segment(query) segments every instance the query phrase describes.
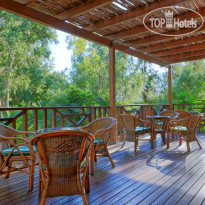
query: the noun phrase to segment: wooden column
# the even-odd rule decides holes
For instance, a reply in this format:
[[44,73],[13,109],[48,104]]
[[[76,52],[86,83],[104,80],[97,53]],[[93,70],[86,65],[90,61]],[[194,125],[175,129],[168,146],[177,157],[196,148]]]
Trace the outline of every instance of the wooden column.
[[[110,116],[116,118],[116,113],[115,115],[116,107],[116,101],[115,84],[115,49],[113,46],[109,48],[109,94],[110,110]],[[112,133],[112,137],[113,143],[116,143],[116,128],[114,128]]]
[[172,97],[172,69],[171,65],[169,65],[168,70],[168,93],[169,105],[169,109],[172,110],[173,110]]

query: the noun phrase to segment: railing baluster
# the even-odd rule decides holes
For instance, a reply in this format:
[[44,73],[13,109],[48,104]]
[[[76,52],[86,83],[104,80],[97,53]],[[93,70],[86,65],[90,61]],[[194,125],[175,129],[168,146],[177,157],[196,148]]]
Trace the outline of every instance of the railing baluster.
[[44,109],[43,112],[43,127],[44,129],[47,128],[47,109]]
[[36,108],[34,111],[34,131],[37,131],[38,129],[38,111]]
[[98,118],[101,118],[101,108],[98,108]]
[[27,108],[24,112],[23,119],[23,129],[24,131],[28,131],[28,111]]
[[52,128],[56,127],[56,110],[54,108],[52,111]]

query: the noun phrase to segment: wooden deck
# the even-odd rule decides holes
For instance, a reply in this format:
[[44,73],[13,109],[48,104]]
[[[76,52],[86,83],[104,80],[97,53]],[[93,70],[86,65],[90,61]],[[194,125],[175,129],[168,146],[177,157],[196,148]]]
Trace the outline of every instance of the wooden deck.
[[[121,143],[109,147],[113,159],[116,165],[113,169],[108,159],[104,158],[99,159],[95,166],[96,170],[95,176],[91,176],[91,192],[87,195],[89,204],[159,204],[177,204],[182,205],[187,204],[194,205],[205,204],[205,134],[199,134],[198,137],[203,149],[199,149],[196,143],[191,143],[191,152],[188,154],[185,143],[179,148],[178,142],[171,142],[169,150],[163,145],[160,136],[155,143],[155,149],[151,150],[149,142],[144,142],[140,143],[137,153],[135,155],[132,143],[126,143],[124,149],[120,149]],[[38,167],[36,167],[34,189],[30,194],[28,191],[28,177],[21,173],[13,173],[9,179],[0,178],[0,205],[4,204],[8,205],[13,204],[38,204]],[[64,196],[66,197],[48,198],[46,204],[83,204],[81,196]]]

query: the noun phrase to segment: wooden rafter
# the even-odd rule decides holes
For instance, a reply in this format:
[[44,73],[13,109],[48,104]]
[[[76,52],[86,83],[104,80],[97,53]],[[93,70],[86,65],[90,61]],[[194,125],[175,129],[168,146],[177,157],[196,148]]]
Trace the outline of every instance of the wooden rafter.
[[185,58],[175,60],[169,61],[168,60],[169,64],[179,63],[182,62],[193,61],[198,60],[205,59],[205,55],[199,55],[201,56],[196,56]]
[[[110,39],[116,40],[125,38],[130,37],[136,35],[141,35],[147,32],[149,32],[149,30],[143,25],[141,26],[139,26],[135,28],[127,30],[110,35],[105,36],[108,37]],[[190,13],[192,14],[191,17],[194,18],[194,19],[199,17],[199,15],[194,12],[190,12],[183,14],[179,16],[175,16],[177,17],[181,20],[189,19],[190,17]],[[205,8],[199,11],[196,11],[203,16],[205,16]],[[151,29],[151,24],[148,24],[147,27]],[[153,29],[153,31],[157,31],[159,29]]]
[[[115,46],[116,50],[121,51],[129,55],[130,55],[143,59],[144,54],[136,50],[132,49],[129,48],[123,45],[118,44],[114,43],[113,45]],[[157,64],[162,66],[167,67],[168,63],[167,65],[167,62],[160,59],[160,60],[156,58],[151,57],[153,56],[146,55],[146,61],[152,62],[153,63],[157,63]]]
[[142,16],[155,9],[162,7],[172,6],[176,4],[182,3],[188,1],[186,0],[165,0],[163,1],[155,2],[149,5],[143,6],[145,7],[138,8],[132,11],[127,12],[117,16],[110,18],[112,19],[105,20],[95,24],[87,26],[86,29],[91,31],[95,31],[104,29],[108,27],[113,26],[124,21],[131,20],[138,17]]
[[[103,45],[106,46],[110,47],[113,43],[108,39],[86,30],[77,27],[62,20],[60,20],[56,18],[41,12],[31,8],[26,5],[10,0],[0,0],[0,9],[5,10],[7,11],[18,15],[29,19],[45,25],[74,35]],[[128,47],[119,45],[120,51],[124,52],[123,50],[124,48],[125,52],[136,57],[143,59],[143,60],[158,64],[163,66],[167,64],[166,63],[162,61],[152,57],[139,52],[135,52],[135,50],[131,49]],[[116,49],[118,49],[118,47],[116,44]]]
[[166,56],[173,55],[179,53],[183,53],[189,51],[201,50],[201,49],[205,48],[205,42],[197,44],[194,45],[192,44],[188,46],[179,47],[167,50],[159,51],[155,53],[149,55],[154,56]]
[[159,44],[153,45],[154,46],[149,46],[145,48],[140,48],[141,51],[150,53],[151,52],[164,49],[169,49],[180,45],[184,45],[189,44],[195,42],[195,43],[200,42],[205,40],[205,34],[201,34],[201,35],[188,38],[177,40],[172,41]]
[[[149,37],[141,39],[140,39],[126,43],[124,45],[136,47],[148,44],[154,42],[165,40],[171,40],[175,38],[175,36],[172,35],[180,35],[182,32],[183,31],[185,33],[189,33],[193,31],[193,29],[189,28],[184,29],[175,31],[174,31],[163,33],[167,35],[171,35],[173,36],[167,36],[159,35],[159,34]],[[200,32],[205,30],[205,23],[204,25],[196,32]]]
[[165,56],[161,57],[162,59],[167,61],[172,60],[184,58],[196,56],[205,55],[205,50],[203,47],[203,49],[195,51],[191,51],[179,54],[172,55],[168,56]]
[[104,6],[112,2],[114,0],[90,0],[92,1],[87,1],[87,2],[80,5],[71,9],[65,11],[55,16],[55,17],[60,19],[63,20],[69,20],[76,17],[77,16],[79,16],[87,12],[88,12],[93,9]]

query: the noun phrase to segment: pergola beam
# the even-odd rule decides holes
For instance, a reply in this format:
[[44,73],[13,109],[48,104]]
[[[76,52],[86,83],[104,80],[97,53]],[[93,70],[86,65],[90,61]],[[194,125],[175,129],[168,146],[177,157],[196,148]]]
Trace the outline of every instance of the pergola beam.
[[[116,86],[115,88],[116,82],[115,65],[115,50],[114,46],[113,46],[109,48],[109,95],[110,111],[110,116],[116,118],[116,112],[115,114],[116,108]],[[112,138],[114,143],[116,143],[116,136],[115,129],[113,129],[112,132]]]
[[[149,30],[143,25],[141,26],[139,26],[135,28],[127,30],[110,35],[105,36],[108,37],[110,39],[116,40],[125,38],[130,37],[136,35],[141,35],[147,32],[149,32]],[[191,12],[187,12],[187,13],[180,15],[174,16],[177,17],[181,20],[179,21],[184,20],[190,18],[190,14]],[[203,9],[197,12],[203,16],[205,16],[205,9]],[[199,15],[194,12],[192,12],[192,19],[193,17],[194,19],[199,17]],[[147,27],[151,29],[151,24],[148,24]],[[152,29],[153,31],[157,31],[159,29]],[[164,26],[162,29],[167,27]]]
[[205,59],[205,55],[201,55],[199,56],[190,57],[186,58],[180,59],[169,61],[170,64],[179,63],[185,62],[198,60]]
[[[163,40],[170,40],[174,39],[177,35],[179,36],[182,32],[182,30],[184,34],[185,33],[189,33],[193,31],[193,29],[188,28],[186,29],[185,29],[174,31],[163,33],[164,34],[169,35],[173,35],[171,36],[155,35],[150,37],[145,38],[136,40],[135,41],[131,41],[127,43],[123,44],[129,46],[133,45],[131,46],[135,47],[142,46],[150,43],[157,42]],[[205,30],[205,25],[204,25],[196,32],[200,32]],[[176,36],[172,36],[175,35],[176,35]]]
[[186,52],[184,53],[178,54],[167,56],[160,57],[162,58],[162,59],[167,61],[171,60],[172,62],[172,60],[190,57],[202,55],[205,55],[205,48],[203,48],[203,49],[195,51]]
[[168,70],[168,95],[169,105],[169,109],[172,110],[173,109],[172,96],[172,69],[171,65],[169,65]]
[[[65,32],[85,39],[94,42],[98,43],[104,46],[110,47],[112,45],[112,41],[106,38],[93,33],[84,29],[78,28],[78,27],[71,24],[67,23],[64,21],[51,16],[26,6],[26,5],[10,0],[0,0],[0,9],[16,14],[23,17],[37,22],[45,25]],[[167,63],[157,60],[157,59],[139,52],[135,52],[135,50],[131,49],[128,47],[119,45],[120,48],[126,50],[125,53],[127,53],[134,56],[142,59],[146,61],[149,61],[155,63],[159,65],[164,65]],[[123,50],[120,51],[124,52]]]
[[184,45],[189,44],[195,42],[193,43],[204,41],[205,39],[205,34],[201,34],[201,35],[188,38],[177,40],[170,41],[159,44],[154,45],[150,45],[145,48],[140,48],[141,51],[150,53],[151,52],[164,49],[169,49],[180,45]]
[[179,47],[167,50],[160,51],[150,54],[152,56],[157,56],[155,57],[159,56],[157,57],[162,56],[168,56],[173,55],[179,53],[183,53],[189,51],[201,50],[201,49],[205,48],[205,42],[201,43],[192,45],[194,44],[192,44],[187,46]]
[[76,17],[77,16],[79,16],[96,8],[104,6],[112,2],[114,0],[90,0],[92,1],[87,1],[87,2],[80,5],[71,9],[65,11],[57,15],[55,15],[55,17],[60,19],[63,20],[69,20]]
[[98,23],[84,27],[88,30],[92,31],[96,31],[104,29],[122,22],[136,18],[146,14],[151,11],[158,8],[163,7],[172,6],[176,4],[182,3],[188,1],[186,0],[168,0],[170,1],[165,0],[164,1],[154,2],[152,4],[144,6],[145,7],[138,8],[132,11],[127,12],[117,16],[111,18],[107,20],[102,21]]

